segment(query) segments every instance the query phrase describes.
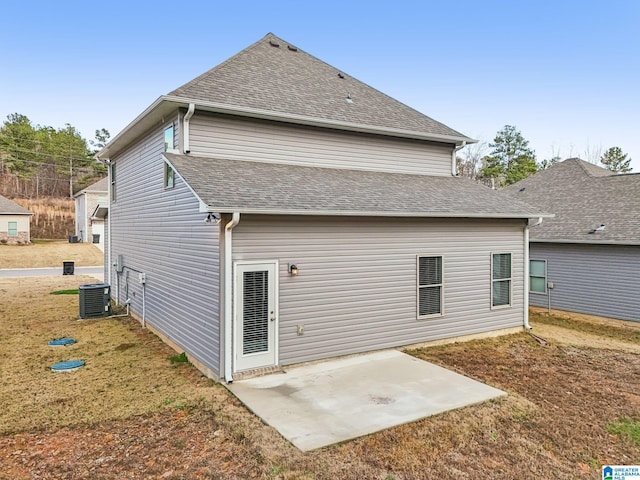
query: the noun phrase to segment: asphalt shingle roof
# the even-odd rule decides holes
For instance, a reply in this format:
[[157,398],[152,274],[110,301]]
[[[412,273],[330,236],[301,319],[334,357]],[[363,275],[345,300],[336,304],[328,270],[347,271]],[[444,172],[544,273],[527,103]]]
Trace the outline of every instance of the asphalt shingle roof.
[[[579,159],[568,159],[502,190],[503,194],[528,203],[546,211],[556,214],[555,218],[545,219],[541,225],[530,230],[531,241],[597,243],[640,244],[640,174],[615,174],[605,169]],[[604,230],[593,233],[588,233],[602,224],[606,225]]]
[[270,33],[254,44],[191,81],[173,91],[169,95],[197,101],[210,102],[261,110],[287,115],[301,116],[354,124],[449,136],[470,140],[466,136],[388,96],[307,53]]
[[108,177],[105,177],[101,179],[90,185],[84,189],[83,188],[84,191],[99,192],[107,192],[108,190],[109,185],[108,181]]
[[444,176],[413,175],[367,171],[300,166],[181,155],[165,153],[166,158],[175,170],[213,211],[222,212],[289,214],[313,214],[436,217],[527,218],[540,216],[541,212],[519,201],[506,200],[495,191],[463,178]]
[[32,212],[25,208],[10,200],[5,197],[0,195],[0,214],[28,215],[32,215]]

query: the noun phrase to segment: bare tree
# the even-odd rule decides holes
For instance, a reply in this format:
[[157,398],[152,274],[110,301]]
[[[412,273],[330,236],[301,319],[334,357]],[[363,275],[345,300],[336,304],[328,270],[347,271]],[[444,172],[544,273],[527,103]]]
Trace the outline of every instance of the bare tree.
[[461,176],[476,180],[479,172],[483,166],[483,159],[486,155],[488,150],[487,144],[484,140],[479,142],[465,146],[459,153],[456,159],[457,163],[458,174]]
[[587,145],[582,156],[582,159],[588,161],[588,162],[596,165],[600,164],[600,161],[603,154],[603,149],[602,145],[591,146],[588,142]]

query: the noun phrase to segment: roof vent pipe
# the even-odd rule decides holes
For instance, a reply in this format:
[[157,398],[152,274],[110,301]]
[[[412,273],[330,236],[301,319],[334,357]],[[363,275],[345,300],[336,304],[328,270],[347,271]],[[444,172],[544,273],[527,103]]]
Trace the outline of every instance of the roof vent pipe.
[[466,146],[466,141],[462,141],[462,143],[460,144],[455,146],[453,151],[452,153],[451,170],[451,174],[452,176],[456,176],[458,175],[457,170],[457,152]]
[[183,150],[185,154],[190,154],[189,130],[189,126],[190,120],[193,115],[195,111],[195,104],[190,102],[187,112],[184,117],[183,122]]

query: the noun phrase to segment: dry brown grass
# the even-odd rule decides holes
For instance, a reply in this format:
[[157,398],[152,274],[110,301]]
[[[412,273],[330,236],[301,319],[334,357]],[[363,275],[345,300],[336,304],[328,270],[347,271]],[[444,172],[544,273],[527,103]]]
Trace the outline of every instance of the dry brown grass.
[[69,198],[47,197],[41,197],[34,199],[16,198],[12,200],[30,210],[33,214],[30,227],[32,239],[63,239],[74,234],[75,210],[75,204],[74,200]]
[[102,252],[92,243],[77,243],[71,244],[66,241],[37,241],[29,245],[0,245],[0,269],[23,268],[62,267],[63,261],[74,261],[76,266],[98,266],[103,264],[104,257]]
[[[99,319],[78,321],[78,295],[51,295],[51,291],[76,288],[79,284],[95,282],[91,277],[40,277],[33,279],[0,279],[0,318],[12,320],[0,322],[0,337],[3,341],[0,365],[2,372],[2,387],[0,391],[0,404],[8,407],[0,409],[0,434],[36,429],[55,430],[72,424],[87,424],[185,407],[210,390],[213,383],[194,373],[188,365],[172,365],[167,358],[175,353],[147,331],[142,331],[128,318]],[[50,368],[54,362],[80,358],[87,365],[74,373],[53,373]],[[78,343],[65,347],[49,347],[47,341],[66,336],[74,337]]]
[[[640,464],[640,445],[609,431],[608,425],[625,418],[640,421],[640,356],[613,349],[594,348],[579,343],[599,334],[591,329],[586,337],[576,336],[573,345],[560,344],[550,337],[550,345],[542,346],[526,333],[418,350],[411,353],[508,391],[507,397],[443,414],[304,454],[249,412],[225,388],[206,379],[188,364],[171,364],[169,357],[175,353],[129,318],[77,321],[77,295],[49,295],[51,291],[73,288],[91,278],[60,277],[0,280],[0,370],[0,429],[0,479],[55,478],[82,479],[290,479],[305,480],[362,479],[389,480],[502,478],[507,479],[599,479],[601,464]],[[52,373],[49,368],[53,362],[75,357],[87,361],[86,366],[73,373]],[[45,344],[50,338],[70,336],[79,340],[75,346],[52,348]],[[570,323],[558,328],[577,332],[581,325]]]

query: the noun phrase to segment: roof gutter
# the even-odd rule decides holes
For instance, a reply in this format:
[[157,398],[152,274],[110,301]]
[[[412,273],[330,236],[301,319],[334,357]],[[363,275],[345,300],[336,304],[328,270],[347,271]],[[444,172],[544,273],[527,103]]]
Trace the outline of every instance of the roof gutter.
[[524,285],[525,285],[523,297],[524,301],[523,310],[524,308],[523,317],[523,325],[526,330],[531,330],[532,328],[529,322],[529,289],[528,287],[530,271],[529,246],[529,229],[540,225],[543,221],[543,217],[538,217],[536,221],[531,225],[527,222],[524,231]]
[[233,273],[232,262],[232,230],[240,222],[240,213],[234,212],[230,221],[226,224],[224,232],[224,378],[227,383],[233,382],[232,356],[232,348],[233,336],[232,332],[233,320],[233,306],[232,277]]
[[141,134],[149,130],[154,126],[161,123],[164,117],[171,114],[178,108],[189,108],[192,103],[200,111],[247,117],[341,130],[423,140],[428,141],[458,145],[462,142],[469,145],[478,141],[461,135],[449,135],[367,125],[286,113],[225,104],[214,102],[210,102],[170,95],[160,97],[139,115],[111,140],[108,145],[99,152],[97,156],[112,157],[132,142]]
[[455,177],[456,176],[458,175],[457,168],[457,152],[463,148],[467,145],[467,141],[462,141],[461,143],[456,145],[453,150],[452,154],[451,169],[451,175]]

